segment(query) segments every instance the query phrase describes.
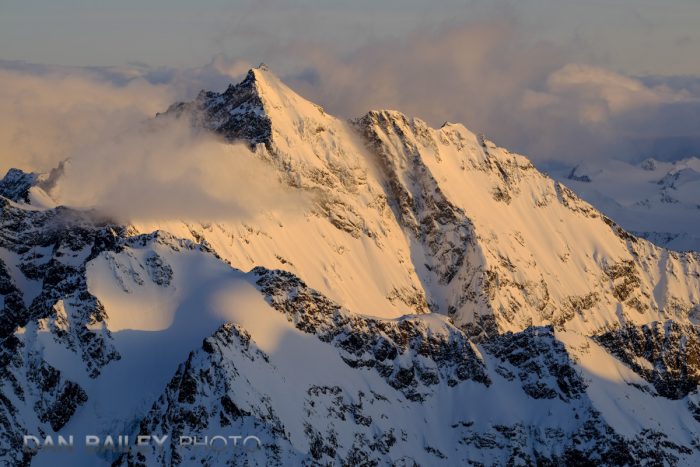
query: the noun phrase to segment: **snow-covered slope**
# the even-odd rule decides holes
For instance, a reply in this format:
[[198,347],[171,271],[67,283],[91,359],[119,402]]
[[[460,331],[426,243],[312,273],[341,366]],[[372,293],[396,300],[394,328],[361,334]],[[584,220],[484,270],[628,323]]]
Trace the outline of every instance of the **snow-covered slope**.
[[[230,141],[246,143],[278,178],[310,203],[296,211],[266,208],[255,217],[223,222],[162,221],[119,225],[99,214],[60,207],[61,171],[48,176],[12,171],[0,184],[0,458],[13,465],[331,465],[582,465],[694,465],[699,462],[700,382],[700,256],[668,251],[628,233],[560,183],[540,173],[525,157],[514,154],[454,123],[437,129],[393,111],[375,111],[345,123],[294,93],[262,66],[222,93],[202,92],[194,102],[176,104],[158,118],[183,118]],[[44,449],[33,455],[21,449],[22,434],[47,435],[169,435],[165,446],[122,452]],[[180,436],[258,436],[260,448],[211,449],[177,443]],[[668,183],[694,183],[690,171]]]
[[[677,285],[651,293],[667,273],[660,263],[697,272],[698,264],[695,255],[670,255],[630,236],[566,188],[538,172],[529,161],[476,136],[461,125],[448,124],[435,131],[422,122],[392,111],[372,112],[352,123],[359,138],[344,124],[284,86],[268,69],[253,69],[242,83],[230,87],[222,94],[202,92],[194,103],[174,105],[170,110],[233,140],[245,139],[292,186],[315,194],[315,205],[301,226],[298,217],[290,219],[278,211],[253,227],[212,225],[181,227],[176,234],[202,238],[234,266],[245,269],[256,265],[287,269],[300,275],[311,285],[355,312],[389,317],[427,309],[451,315],[458,324],[489,329],[492,323],[502,330],[521,330],[530,325],[555,324],[592,332],[620,321],[617,305],[641,323],[663,318],[672,307],[683,309],[678,320],[698,301],[698,280],[692,273]],[[156,226],[138,227],[145,232]]]
[[677,251],[700,251],[700,178],[700,159],[692,157],[671,163],[648,159],[639,164],[613,160],[591,162],[579,165],[571,169],[556,169],[551,171],[553,176],[569,186],[583,198],[614,219],[626,229],[658,245]]
[[233,265],[246,270],[259,265],[271,268],[282,268],[302,275],[310,284],[357,312],[393,317],[407,313],[424,312],[428,309],[420,281],[411,262],[411,246],[388,206],[382,182],[364,145],[349,124],[325,113],[322,108],[303,99],[288,88],[264,68],[252,69],[243,82],[231,86],[221,94],[203,91],[193,103],[173,105],[166,114],[191,118],[194,124],[205,126],[232,141],[248,141],[256,156],[266,161],[284,182],[309,196],[313,205],[303,216],[279,210],[262,213],[252,226],[246,221],[228,223],[135,225],[139,231],[146,232],[162,227],[179,236],[193,240],[204,239],[219,254]]
[[[482,324],[481,330],[488,333],[492,322],[497,330],[521,331],[530,325],[551,325],[588,334],[626,322],[643,323],[670,317],[686,323],[689,311],[699,300],[698,255],[669,253],[630,235],[564,186],[538,172],[529,161],[473,134],[460,125],[447,124],[438,130],[429,129],[422,121],[387,111],[370,113],[356,122],[382,162],[402,222],[422,244],[419,255],[437,260],[434,267],[428,262],[421,274],[430,301],[437,303],[439,310],[450,315],[458,325],[472,327]],[[675,271],[686,271],[681,277]]]

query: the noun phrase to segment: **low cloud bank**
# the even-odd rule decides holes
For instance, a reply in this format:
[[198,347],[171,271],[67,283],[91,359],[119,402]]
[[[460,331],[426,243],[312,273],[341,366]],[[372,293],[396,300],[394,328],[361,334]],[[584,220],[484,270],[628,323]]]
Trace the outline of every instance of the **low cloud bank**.
[[48,171],[64,159],[100,146],[119,135],[138,127],[169,107],[175,101],[193,98],[200,89],[220,89],[239,78],[249,67],[248,63],[217,56],[207,65],[194,69],[152,68],[145,65],[133,65],[122,67],[66,67],[0,60],[0,173],[11,167],[37,171]]
[[135,67],[102,69],[49,67],[13,62],[0,64],[0,172],[16,167],[26,171],[47,172],[66,160],[65,168],[51,194],[59,203],[72,207],[99,210],[122,221],[183,219],[212,221],[255,216],[268,209],[301,209],[306,201],[279,183],[276,174],[245,145],[227,143],[210,133],[192,128],[186,119],[154,116],[176,100],[192,98],[201,88],[221,88],[247,70],[249,65],[216,57],[210,65],[194,70],[152,69]]
[[[474,131],[483,132],[497,143],[524,154],[540,164],[554,162],[572,165],[599,157],[637,161],[652,156],[665,160],[700,154],[700,77],[631,77],[599,66],[576,46],[564,47],[531,40],[512,17],[424,28],[398,38],[385,38],[348,52],[317,42],[294,42],[270,47],[264,59],[293,88],[340,117],[357,117],[374,108],[394,108],[438,125],[445,121],[461,122]],[[195,69],[158,68],[140,64],[104,68],[48,66],[0,60],[0,173],[12,167],[45,173],[69,157],[71,161],[61,197],[66,204],[107,209],[122,217],[216,217],[247,212],[290,196],[276,181],[259,179],[266,172],[245,146],[227,145],[175,122],[153,122],[154,115],[176,101],[192,99],[200,89],[223,90],[228,83],[238,81],[251,63],[217,54],[210,63]],[[293,64],[282,70],[275,68],[275,62]]]
[[574,44],[565,47],[532,40],[513,17],[448,25],[434,29],[421,30],[400,39],[382,40],[348,54],[339,54],[326,45],[305,43],[290,44],[284,54],[302,57],[299,61],[308,65],[304,69],[287,77],[289,83],[333,112],[346,116],[356,116],[371,108],[394,108],[438,125],[447,120],[461,122],[474,131],[484,132],[499,144],[525,154],[537,162],[560,162],[571,164],[597,158],[640,160],[652,156],[662,159],[672,159],[700,154],[700,77],[632,77],[595,65],[582,46]]
[[56,189],[50,193],[64,205],[86,209],[95,208],[123,221],[154,221],[175,219],[209,221],[251,218],[267,210],[276,209],[301,209],[306,204],[303,196],[282,185],[274,171],[243,144],[230,144],[209,133],[193,129],[187,120],[161,117],[122,134],[70,159]]

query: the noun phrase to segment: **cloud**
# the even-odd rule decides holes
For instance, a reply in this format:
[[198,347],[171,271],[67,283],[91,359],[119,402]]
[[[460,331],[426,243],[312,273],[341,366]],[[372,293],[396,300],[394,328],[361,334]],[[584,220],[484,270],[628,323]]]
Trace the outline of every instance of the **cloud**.
[[153,115],[174,97],[166,86],[151,84],[142,79],[134,79],[123,85],[116,85],[87,70],[76,70],[70,73],[65,70],[51,69],[33,71],[0,68],[0,171],[4,171],[13,166],[34,170],[47,170],[55,166],[58,161],[69,156],[80,147],[99,145],[101,139],[108,135],[115,134]]
[[51,195],[62,204],[76,208],[97,209],[122,221],[179,219],[212,221],[255,216],[266,209],[302,209],[307,200],[283,187],[272,170],[244,145],[226,143],[212,134],[192,128],[185,119],[154,116],[176,101],[190,98],[202,88],[222,88],[249,68],[246,63],[217,56],[203,68],[182,70],[161,68],[156,69],[141,65],[116,68],[75,68],[35,65],[18,62],[0,62],[0,172],[15,166],[26,171],[48,172],[67,159],[65,169]]
[[700,100],[691,87],[673,87],[660,80],[652,84],[597,67],[571,64],[566,65],[550,74],[541,90],[525,89],[517,109],[526,120],[528,129],[540,137],[539,141],[533,142],[529,150],[558,161],[573,162],[594,158],[610,158],[637,160],[652,156],[662,159],[670,159],[700,154]]
[[[632,77],[601,67],[582,44],[555,45],[536,39],[507,11],[497,17],[420,27],[411,33],[375,38],[371,43],[348,50],[347,46],[310,39],[266,44],[264,59],[291,87],[340,117],[355,118],[374,108],[393,108],[424,119],[437,126],[446,121],[460,122],[476,132],[482,132],[502,146],[524,154],[538,163],[556,161],[571,164],[594,158],[642,159],[651,156],[668,159],[700,154],[700,77]],[[117,165],[126,161],[140,168],[136,154],[168,166],[167,160],[143,149],[149,145],[177,156],[164,173],[150,172],[160,184],[172,183],[194,199],[213,207],[219,202],[212,193],[192,186],[202,177],[185,178],[185,169],[201,174],[207,167],[190,166],[187,151],[206,161],[210,150],[217,161],[226,159],[217,144],[185,133],[181,127],[171,134],[160,128],[152,140],[140,133],[156,112],[162,111],[175,101],[191,99],[200,89],[223,90],[228,83],[238,81],[251,63],[219,54],[206,64],[196,68],[155,67],[136,63],[119,67],[64,67],[0,61],[0,173],[13,166],[28,170],[47,171],[69,156],[74,164],[99,175],[99,164],[117,164],[112,173],[142,181],[129,168]],[[104,202],[128,195],[97,186]],[[164,136],[175,138],[180,146],[169,146]],[[74,203],[90,204],[72,193]],[[233,177],[231,185],[244,183]],[[110,149],[122,146],[120,154]]]
[[484,132],[499,144],[522,153],[538,162],[555,161],[574,163],[593,158],[642,159],[651,156],[668,159],[700,154],[700,79],[675,77],[636,78],[593,65],[596,61],[581,44],[557,45],[535,40],[521,28],[516,18],[505,15],[498,18],[420,29],[399,38],[382,39],[348,53],[340,53],[331,45],[308,42],[291,43],[278,53],[286,57],[293,56],[305,67],[287,75],[285,80],[307,97],[322,104],[331,112],[347,117],[359,116],[371,108],[393,108],[438,125],[447,120],[461,122],[474,131]]
[[31,64],[13,61],[0,61],[0,173],[12,166],[27,170],[46,171],[56,166],[58,162],[90,147],[99,147],[103,142],[150,119],[175,101],[191,99],[201,89],[219,89],[236,80],[250,67],[248,63],[217,55],[210,63],[198,68],[182,69],[161,67],[155,68],[141,64],[119,67],[68,67]]
[[66,205],[84,209],[95,208],[123,221],[154,221],[174,219],[215,221],[252,217],[267,209],[301,209],[305,204],[305,198],[282,185],[272,169],[243,144],[230,144],[207,132],[192,128],[187,119],[175,119],[167,116],[155,119],[90,149],[88,153],[79,152],[70,159],[63,175],[51,195]]
[[542,81],[549,71],[563,62],[563,51],[549,44],[525,42],[514,21],[501,19],[489,21],[451,25],[433,29],[419,30],[405,37],[381,40],[347,54],[338,54],[330,48],[311,44],[292,45],[292,53],[301,54],[309,67],[298,75],[288,77],[302,92],[322,101],[331,111],[356,116],[371,108],[384,107],[394,108],[438,123],[457,114],[467,125],[478,125],[483,115],[512,104],[513,97],[517,96],[523,87]]

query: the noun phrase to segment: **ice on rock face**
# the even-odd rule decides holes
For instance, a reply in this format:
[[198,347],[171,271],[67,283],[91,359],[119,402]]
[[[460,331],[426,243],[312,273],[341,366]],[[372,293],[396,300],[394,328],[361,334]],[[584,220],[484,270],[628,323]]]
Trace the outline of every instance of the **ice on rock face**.
[[[182,118],[235,144],[244,143],[292,190],[310,201],[297,211],[267,208],[256,217],[222,222],[183,222],[176,219],[120,225],[91,212],[28,204],[24,187],[36,184],[37,176],[14,171],[0,182],[0,460],[17,465],[224,465],[229,462],[253,465],[326,464],[363,465],[578,465],[585,462],[612,465],[693,465],[700,462],[698,428],[700,418],[697,310],[700,303],[700,259],[697,254],[670,252],[633,235],[564,185],[539,172],[530,161],[455,123],[436,128],[396,111],[372,111],[350,122],[341,121],[295,93],[262,64],[223,92],[202,91],[193,102],[173,104],[161,118]],[[21,450],[22,432],[82,436],[96,430],[100,434],[169,434],[167,445],[131,453],[43,450],[32,456]],[[211,450],[176,442],[180,436],[257,436],[260,449]],[[611,171],[580,170],[591,182],[565,181],[593,187]],[[696,183],[682,175],[668,186],[669,191]],[[637,171],[661,179],[661,163]],[[696,170],[690,160],[681,170]],[[50,184],[62,183],[58,173]]]

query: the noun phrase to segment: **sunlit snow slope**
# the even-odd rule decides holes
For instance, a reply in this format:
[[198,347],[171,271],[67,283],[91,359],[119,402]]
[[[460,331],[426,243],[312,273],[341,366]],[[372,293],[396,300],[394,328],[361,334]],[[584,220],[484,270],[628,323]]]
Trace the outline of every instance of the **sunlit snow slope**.
[[[700,460],[700,331],[700,256],[667,251],[632,235],[559,183],[539,172],[525,157],[511,153],[458,124],[447,123],[438,129],[394,111],[374,111],[345,123],[291,91],[263,66],[221,93],[203,91],[193,102],[175,104],[157,119],[183,119],[232,143],[241,143],[303,203],[295,209],[262,207],[256,215],[215,221],[138,221],[124,226],[98,213],[60,207],[61,172],[43,176],[12,170],[0,183],[0,460],[12,465],[469,465],[696,465]],[[166,446],[126,452],[22,450],[22,434],[43,435],[168,434]],[[263,443],[258,450],[212,450],[177,444],[178,436],[257,435]]]

